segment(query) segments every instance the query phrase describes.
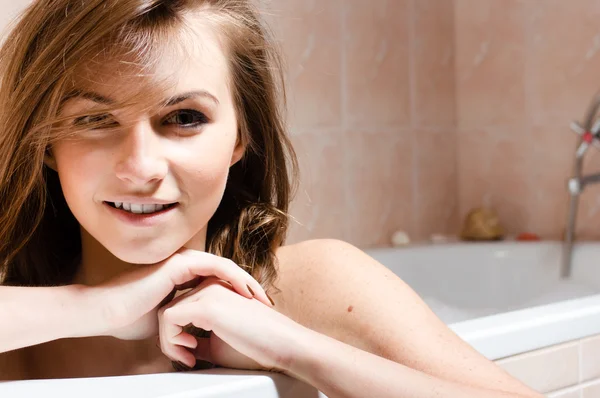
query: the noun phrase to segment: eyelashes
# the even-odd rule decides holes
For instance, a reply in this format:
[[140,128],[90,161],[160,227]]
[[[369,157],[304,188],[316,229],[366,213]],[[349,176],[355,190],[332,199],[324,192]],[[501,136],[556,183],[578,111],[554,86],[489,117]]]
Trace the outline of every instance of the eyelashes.
[[169,124],[176,124],[183,128],[192,128],[208,123],[208,119],[204,113],[195,110],[189,109],[184,109],[182,110],[176,111],[171,114],[167,116],[167,120],[176,120]]
[[[209,123],[209,118],[203,113],[199,111],[191,109],[182,109],[173,112],[166,116],[161,125],[174,126],[178,128],[189,129],[195,128],[203,125]],[[79,117],[73,120],[73,125],[81,127],[89,126],[90,129],[96,130],[106,128],[114,128],[118,126],[118,122],[115,121],[112,115],[108,114],[98,114]]]

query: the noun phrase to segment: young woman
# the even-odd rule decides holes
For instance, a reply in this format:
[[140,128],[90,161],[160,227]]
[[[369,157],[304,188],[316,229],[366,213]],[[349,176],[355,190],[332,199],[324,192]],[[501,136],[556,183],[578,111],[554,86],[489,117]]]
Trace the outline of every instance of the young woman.
[[0,50],[0,253],[2,277],[0,297],[0,379],[18,379],[118,375],[174,371],[172,361],[180,368],[208,362],[220,366],[282,372],[311,384],[331,397],[540,397],[480,355],[449,330],[404,282],[358,249],[341,241],[323,240],[284,245],[296,163],[282,117],[283,93],[277,55],[249,0],[37,0],[24,13]]

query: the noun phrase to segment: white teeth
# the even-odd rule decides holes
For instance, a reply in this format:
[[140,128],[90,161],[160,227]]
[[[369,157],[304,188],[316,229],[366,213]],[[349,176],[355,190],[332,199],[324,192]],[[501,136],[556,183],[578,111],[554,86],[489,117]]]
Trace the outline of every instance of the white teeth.
[[131,204],[131,212],[138,214],[141,214],[143,211],[143,205],[139,204]]
[[156,204],[135,204],[119,202],[114,202],[115,207],[120,209],[121,208],[126,211],[137,214],[148,214],[158,212],[169,206],[168,205]]
[[154,212],[155,206],[156,205],[150,204],[145,204],[143,205],[142,206],[142,212],[145,213],[150,213]]
[[143,207],[143,213],[147,214],[148,213],[153,213],[162,210],[163,206],[162,205],[148,204],[144,204]]

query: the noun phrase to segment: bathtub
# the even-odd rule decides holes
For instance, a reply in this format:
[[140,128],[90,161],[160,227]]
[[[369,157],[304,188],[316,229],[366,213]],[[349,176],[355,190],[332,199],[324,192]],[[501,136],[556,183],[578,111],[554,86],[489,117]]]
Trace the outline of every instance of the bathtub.
[[[600,244],[580,244],[575,247],[572,277],[567,280],[559,279],[561,248],[560,242],[540,242],[532,243],[501,242],[472,244],[462,243],[417,246],[395,249],[367,249],[368,254],[382,263],[409,284],[450,328],[487,358],[495,360],[600,334]],[[231,397],[254,398],[316,398],[325,396],[306,384],[279,374],[214,369],[207,371],[136,376],[61,380],[43,380],[19,382],[0,382],[0,396],[23,397],[42,395],[48,397],[75,398],[84,394],[89,398],[110,396],[114,398],[127,397],[186,398]],[[555,384],[552,389],[564,387]]]
[[560,279],[561,242],[498,242],[494,243],[458,243],[418,246],[406,248],[368,250],[367,253],[390,269],[412,287],[439,317],[464,340],[489,359],[494,360],[586,337],[600,334],[600,243],[582,243],[577,245],[574,251],[572,276],[566,280]]

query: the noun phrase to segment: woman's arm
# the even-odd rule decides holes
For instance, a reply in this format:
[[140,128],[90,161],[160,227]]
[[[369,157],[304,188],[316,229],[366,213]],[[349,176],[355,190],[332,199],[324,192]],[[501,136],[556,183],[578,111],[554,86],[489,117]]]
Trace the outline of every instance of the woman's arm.
[[0,353],[63,338],[94,336],[110,336],[131,340],[141,340],[158,334],[157,309],[175,296],[175,290],[195,287],[204,277],[215,276],[227,282],[241,295],[247,298],[255,298],[270,307],[271,303],[263,288],[253,277],[230,260],[203,252],[183,248],[160,263],[132,268],[99,285],[89,286],[78,284],[55,287],[22,287],[0,286]]
[[313,386],[331,398],[360,398],[367,397],[392,398],[405,397],[418,398],[422,397],[457,398],[533,398],[542,398],[541,394],[533,393],[525,395],[469,386],[440,379],[354,347],[306,328],[306,334],[297,342],[296,351],[286,373]]
[[[323,337],[309,337],[309,342],[315,342],[320,349],[306,348],[304,354],[300,353],[297,375],[302,378],[314,378],[311,383],[336,393],[335,388],[349,388],[353,392],[366,393],[363,385],[386,386],[391,389],[402,388],[424,393],[406,396],[424,396],[438,388],[450,391],[464,391],[463,396],[471,390],[476,395],[482,391],[490,391],[487,396],[494,396],[491,391],[512,393],[516,396],[535,396],[536,393],[475,350],[445,325],[410,287],[388,269],[352,245],[337,240],[315,240],[284,247],[278,253],[280,260],[280,280],[278,286],[283,293],[275,298],[278,310],[305,327],[339,341],[331,341]],[[321,375],[313,373],[312,365],[321,370]],[[319,350],[330,352],[327,356],[319,357]],[[328,380],[336,385],[322,385]]]
[[56,287],[22,287],[0,286],[0,353],[38,344],[65,337],[80,337],[85,335],[85,330],[90,324],[90,311],[82,293],[83,285],[69,285]]

